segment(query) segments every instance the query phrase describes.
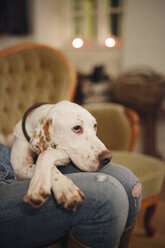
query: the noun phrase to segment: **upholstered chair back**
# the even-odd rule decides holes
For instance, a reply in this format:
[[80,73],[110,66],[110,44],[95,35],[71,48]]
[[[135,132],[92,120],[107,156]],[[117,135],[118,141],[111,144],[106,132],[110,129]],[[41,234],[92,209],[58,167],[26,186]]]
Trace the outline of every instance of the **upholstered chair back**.
[[137,114],[132,110],[123,106],[123,105],[112,103],[92,103],[88,104],[85,104],[84,106],[96,119],[98,124],[98,128],[97,133],[98,136],[106,146],[108,149],[113,150],[120,150],[129,151],[133,150],[138,135],[139,129],[139,118]]
[[12,130],[17,121],[22,118],[24,111],[30,106],[39,102],[46,102],[55,103],[61,100],[66,99],[71,101],[73,100],[76,87],[76,73],[69,59],[61,52],[53,48],[44,45],[34,44],[21,44],[7,49],[0,52],[0,133],[5,135],[12,132]]

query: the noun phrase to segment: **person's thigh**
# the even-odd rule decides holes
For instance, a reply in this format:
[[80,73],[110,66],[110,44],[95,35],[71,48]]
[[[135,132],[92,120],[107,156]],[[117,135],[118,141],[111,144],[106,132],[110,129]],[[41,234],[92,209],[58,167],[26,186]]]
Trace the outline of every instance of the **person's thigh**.
[[75,212],[64,209],[63,207],[56,204],[56,201],[53,196],[50,196],[47,202],[39,209],[34,209],[23,202],[23,198],[27,190],[30,181],[23,181],[10,184],[5,183],[0,186],[0,247],[12,247],[22,247],[26,248],[39,247],[49,244],[53,244],[57,240],[67,234],[69,230],[78,241],[88,246],[95,248],[102,248],[115,247],[119,241],[127,219],[128,211],[128,200],[127,195],[122,185],[114,178],[108,175],[97,173],[78,173],[74,174],[67,174],[73,181],[85,194],[85,195],[82,205]]
[[[140,183],[138,178],[136,177],[134,173],[124,166],[114,163],[109,163],[108,165],[100,170],[99,173],[104,173],[113,177],[117,179],[123,186],[127,194],[129,201],[129,211],[128,218],[125,229],[133,224],[134,224],[137,215],[140,209],[142,197],[141,187],[141,183]],[[59,168],[63,174],[73,173],[80,172],[80,171],[77,167],[72,164],[67,165],[69,166]]]

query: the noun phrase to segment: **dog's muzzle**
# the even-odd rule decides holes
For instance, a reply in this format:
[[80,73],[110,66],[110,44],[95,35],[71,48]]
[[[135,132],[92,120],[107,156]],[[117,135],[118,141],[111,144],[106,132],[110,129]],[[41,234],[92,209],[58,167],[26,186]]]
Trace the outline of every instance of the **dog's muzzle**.
[[99,167],[100,169],[107,165],[110,161],[111,161],[112,157],[111,153],[107,150],[103,151],[100,155],[99,153],[98,159],[99,157]]

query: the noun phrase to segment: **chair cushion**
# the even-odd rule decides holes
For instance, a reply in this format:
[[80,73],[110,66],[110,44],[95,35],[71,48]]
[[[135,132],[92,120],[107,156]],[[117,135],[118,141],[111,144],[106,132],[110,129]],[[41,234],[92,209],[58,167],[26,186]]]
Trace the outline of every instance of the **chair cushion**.
[[98,136],[109,150],[128,150],[130,145],[131,133],[130,124],[128,119],[124,112],[125,110],[124,106],[120,105],[121,104],[105,103],[94,103],[92,104],[88,104],[82,105],[96,118],[98,125],[97,136]]
[[162,184],[163,182],[165,171],[165,162],[159,159],[149,156],[132,152],[118,151],[112,151],[112,162],[118,163],[128,168],[141,180],[143,189],[143,200],[154,196],[160,193]]

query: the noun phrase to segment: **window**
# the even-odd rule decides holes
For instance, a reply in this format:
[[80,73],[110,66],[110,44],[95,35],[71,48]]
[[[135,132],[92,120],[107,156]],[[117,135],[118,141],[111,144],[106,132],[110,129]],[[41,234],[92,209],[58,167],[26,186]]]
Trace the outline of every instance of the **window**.
[[109,0],[108,3],[108,23],[109,33],[117,37],[121,37],[122,35],[122,21],[124,0]]
[[110,36],[113,36],[119,40],[122,36],[122,21],[124,9],[124,0],[71,0],[71,19],[72,27],[71,25],[72,34],[71,34],[73,38],[79,36],[86,40],[88,44],[89,43],[95,44],[103,46],[106,38]]
[[73,4],[72,9],[72,15],[73,31],[73,35],[76,36],[81,36],[88,40],[90,40],[96,38],[97,26],[97,1],[95,0],[73,0],[72,3]]

